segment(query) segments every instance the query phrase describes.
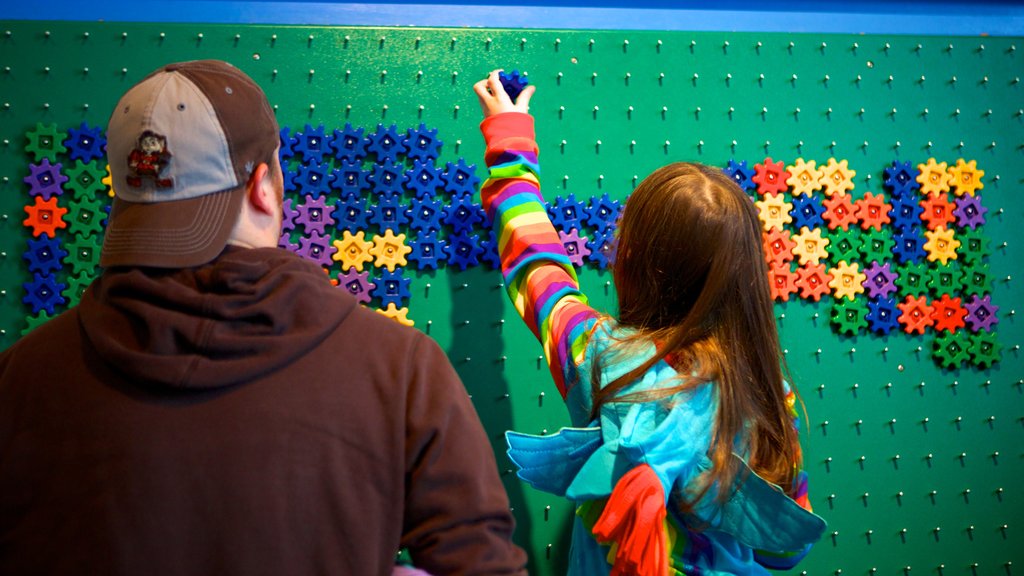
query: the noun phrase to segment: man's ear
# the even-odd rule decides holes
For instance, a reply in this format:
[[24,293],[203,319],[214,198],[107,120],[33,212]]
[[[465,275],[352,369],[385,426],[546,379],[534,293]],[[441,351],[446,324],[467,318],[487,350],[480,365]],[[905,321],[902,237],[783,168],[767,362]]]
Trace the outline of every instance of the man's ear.
[[247,198],[250,203],[258,212],[266,214],[273,214],[276,197],[272,183],[269,177],[269,166],[265,163],[260,163],[253,171],[246,185]]

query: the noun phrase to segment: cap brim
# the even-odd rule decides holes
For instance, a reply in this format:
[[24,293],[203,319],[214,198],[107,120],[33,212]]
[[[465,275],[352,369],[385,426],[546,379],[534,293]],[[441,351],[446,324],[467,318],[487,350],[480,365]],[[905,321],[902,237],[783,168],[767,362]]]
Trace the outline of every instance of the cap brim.
[[193,267],[209,262],[222,252],[235,225],[245,193],[245,185],[231,189],[185,200],[150,203],[137,203],[115,198],[112,204],[99,264],[104,267],[129,266],[141,266],[171,268]]

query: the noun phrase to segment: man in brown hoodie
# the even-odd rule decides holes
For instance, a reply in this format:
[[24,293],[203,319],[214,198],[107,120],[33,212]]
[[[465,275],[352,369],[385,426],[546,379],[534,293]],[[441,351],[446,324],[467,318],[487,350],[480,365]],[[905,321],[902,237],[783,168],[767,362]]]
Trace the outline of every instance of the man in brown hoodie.
[[358,305],[345,291],[333,287],[318,266],[276,246],[281,227],[283,183],[278,157],[279,129],[263,92],[243,73],[224,62],[200,61],[163,66],[127,92],[111,114],[107,149],[116,194],[100,260],[105,270],[75,307],[34,331],[0,355],[0,574],[250,575],[327,574],[362,576],[390,574],[397,549],[407,547],[417,565],[433,574],[524,574],[525,554],[511,542],[513,521],[488,440],[464,388],[442,350],[428,337]]

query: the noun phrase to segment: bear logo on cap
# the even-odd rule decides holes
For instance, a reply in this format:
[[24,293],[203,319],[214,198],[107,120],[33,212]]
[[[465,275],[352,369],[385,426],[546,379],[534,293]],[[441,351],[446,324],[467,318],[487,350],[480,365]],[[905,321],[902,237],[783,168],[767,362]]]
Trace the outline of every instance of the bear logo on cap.
[[141,187],[145,178],[151,178],[157,188],[169,188],[173,186],[173,178],[161,178],[161,173],[169,163],[172,155],[167,149],[166,137],[147,129],[140,135],[136,147],[129,153],[128,164],[131,174],[126,176],[127,184],[135,188]]

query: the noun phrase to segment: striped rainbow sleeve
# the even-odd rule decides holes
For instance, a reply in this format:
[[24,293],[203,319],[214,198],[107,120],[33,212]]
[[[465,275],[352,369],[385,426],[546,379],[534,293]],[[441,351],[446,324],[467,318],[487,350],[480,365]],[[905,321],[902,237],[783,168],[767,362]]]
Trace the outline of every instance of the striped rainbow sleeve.
[[571,383],[566,382],[566,372],[572,373],[582,359],[590,326],[598,315],[581,292],[575,270],[554,227],[550,222],[539,186],[538,150],[534,136],[533,118],[527,114],[511,112],[488,117],[481,125],[487,147],[485,157],[490,174],[481,187],[482,204],[494,227],[505,285],[512,303],[529,328],[541,343],[556,385],[564,398]]

